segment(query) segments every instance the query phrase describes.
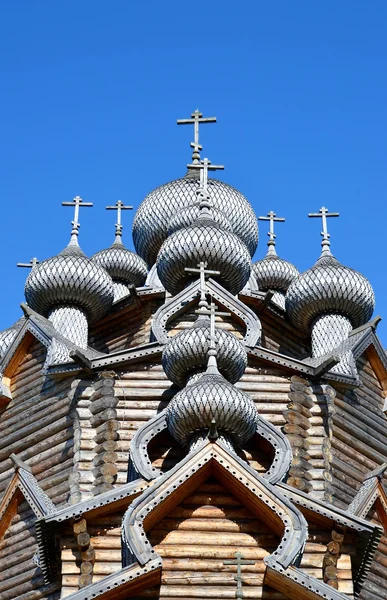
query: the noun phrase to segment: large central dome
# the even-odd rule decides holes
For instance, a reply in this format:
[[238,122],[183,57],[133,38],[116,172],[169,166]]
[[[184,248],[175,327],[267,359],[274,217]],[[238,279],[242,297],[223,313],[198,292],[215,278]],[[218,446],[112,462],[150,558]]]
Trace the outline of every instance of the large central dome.
[[[199,174],[192,169],[182,178],[163,185],[150,192],[140,205],[136,213],[133,224],[133,238],[136,251],[150,266],[154,264],[162,244],[168,235],[168,228],[171,221],[182,208],[197,203],[197,197],[196,192],[199,186]],[[237,190],[231,186],[218,180],[208,179],[208,189],[213,206],[223,212],[229,221],[233,232],[243,241],[252,256],[256,249],[258,241],[258,228],[256,216],[248,200]]]

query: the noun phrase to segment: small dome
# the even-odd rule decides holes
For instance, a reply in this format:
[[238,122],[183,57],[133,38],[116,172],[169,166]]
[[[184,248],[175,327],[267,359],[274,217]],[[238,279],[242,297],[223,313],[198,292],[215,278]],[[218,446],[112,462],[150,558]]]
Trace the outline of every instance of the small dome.
[[0,359],[2,358],[19,332],[25,321],[25,317],[22,317],[10,327],[0,332]]
[[220,375],[206,373],[199,379],[176,394],[167,407],[166,417],[168,428],[172,436],[183,445],[189,442],[190,438],[195,432],[209,429],[214,418],[219,433],[230,436],[237,446],[242,446],[253,436],[256,430],[257,418],[257,412],[253,400],[246,394],[229,383]]
[[[200,216],[200,202],[198,202],[181,210],[172,218],[168,226],[168,236],[169,236],[178,230],[189,226]],[[211,219],[215,222],[223,229],[227,231],[232,231],[231,225],[229,220],[223,212],[212,207],[211,210]]]
[[[156,261],[157,255],[168,234],[168,227],[171,221],[180,210],[197,202],[197,192],[199,185],[199,175],[196,170],[189,170],[185,177],[163,185],[155,189],[143,200],[136,213],[133,224],[133,240],[137,252],[151,267]],[[232,230],[246,245],[251,256],[255,253],[258,241],[258,228],[256,216],[249,202],[238,190],[227,184],[217,180],[208,179],[208,188],[214,208],[223,212],[230,223]]]
[[280,258],[276,255],[272,255],[268,254],[264,259],[260,260],[253,264],[253,273],[257,281],[259,290],[265,291],[269,290],[277,290],[282,292],[286,292],[291,283],[299,274],[299,272],[294,265],[287,261]]
[[59,255],[41,262],[32,269],[25,284],[25,297],[30,307],[43,315],[47,314],[49,310],[59,305],[75,305],[85,310],[92,320],[96,320],[105,314],[109,309],[113,301],[113,282],[109,274],[100,266],[86,257],[78,245],[68,245]]
[[157,258],[157,269],[159,277],[164,286],[170,293],[175,294],[182,290],[193,277],[185,271],[186,266],[196,268],[200,262],[207,262],[208,269],[220,271],[220,275],[213,277],[233,294],[237,294],[245,285],[249,278],[251,270],[251,259],[247,248],[236,235],[223,230],[210,218],[200,218],[187,228],[179,230],[166,239],[161,248]]
[[368,280],[358,272],[341,264],[331,254],[321,255],[313,267],[301,274],[290,286],[286,295],[286,309],[292,322],[302,330],[307,331],[315,318],[323,314],[334,313],[339,313],[348,317],[354,328],[366,323],[371,317],[374,309],[375,300],[373,290]]
[[[207,363],[207,357],[209,349],[210,322],[208,318],[199,318],[191,327],[177,334],[168,341],[163,351],[162,360],[163,367],[169,379],[182,388],[186,383],[187,378],[198,370],[205,370]],[[247,355],[243,346],[234,335],[216,327],[215,332],[215,342],[217,350],[217,357],[218,369],[227,380],[234,383],[241,378],[247,365]]]
[[115,243],[110,247],[100,251],[93,255],[91,259],[92,261],[105,269],[114,280],[118,280],[128,284],[132,284],[136,287],[140,287],[144,285],[147,274],[147,267],[145,262],[135,253],[129,250],[121,243]]

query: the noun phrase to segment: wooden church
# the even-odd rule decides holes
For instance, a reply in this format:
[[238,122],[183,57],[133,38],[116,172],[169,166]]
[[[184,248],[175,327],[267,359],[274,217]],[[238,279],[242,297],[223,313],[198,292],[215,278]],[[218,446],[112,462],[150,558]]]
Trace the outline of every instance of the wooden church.
[[127,600],[215,600],[237,598],[271,600],[387,600],[387,422],[384,409],[387,386],[387,358],[376,332],[379,317],[373,317],[374,295],[370,283],[360,273],[341,264],[331,253],[327,219],[336,215],[325,208],[309,216],[322,219],[322,253],[313,266],[303,273],[276,254],[274,227],[278,219],[273,211],[260,219],[268,221],[269,240],[266,258],[251,264],[258,240],[257,219],[248,201],[238,190],[208,175],[221,167],[200,158],[199,124],[215,121],[197,112],[177,123],[194,125],[193,157],[185,176],[153,190],[138,207],[133,222],[134,253],[123,246],[121,216],[126,206],[118,200],[115,238],[111,246],[88,259],[78,245],[79,211],[88,204],[78,197],[66,204],[75,207],[70,242],[58,255],[41,262],[33,261],[26,281],[22,319],[0,334],[0,600]]

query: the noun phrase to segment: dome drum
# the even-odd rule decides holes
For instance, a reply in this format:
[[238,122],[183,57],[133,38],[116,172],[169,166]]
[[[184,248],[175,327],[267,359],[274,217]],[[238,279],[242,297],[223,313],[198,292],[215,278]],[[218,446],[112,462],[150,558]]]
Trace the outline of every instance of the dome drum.
[[88,326],[87,317],[85,311],[75,306],[60,306],[50,310],[48,317],[57,331],[61,333],[61,335],[69,340],[79,347],[85,349],[87,348],[88,342]]

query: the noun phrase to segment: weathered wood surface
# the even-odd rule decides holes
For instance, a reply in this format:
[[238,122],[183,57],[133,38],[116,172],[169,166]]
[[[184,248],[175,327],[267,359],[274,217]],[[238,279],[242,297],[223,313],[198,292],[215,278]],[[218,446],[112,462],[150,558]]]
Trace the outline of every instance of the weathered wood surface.
[[161,305],[161,301],[148,301],[143,303],[140,308],[135,305],[129,306],[125,309],[114,313],[109,317],[98,323],[96,327],[91,329],[89,339],[90,345],[101,352],[107,353],[125,349],[148,343],[150,339],[152,316],[157,309]]

